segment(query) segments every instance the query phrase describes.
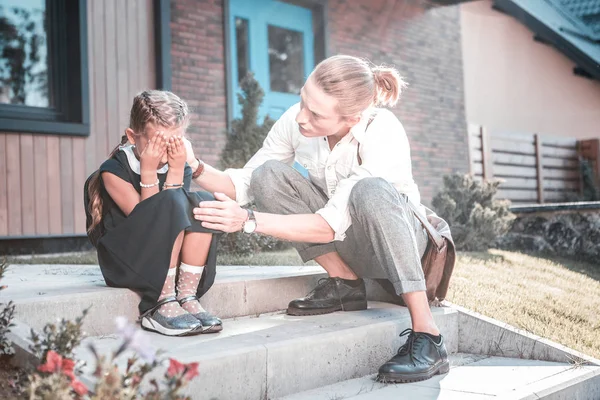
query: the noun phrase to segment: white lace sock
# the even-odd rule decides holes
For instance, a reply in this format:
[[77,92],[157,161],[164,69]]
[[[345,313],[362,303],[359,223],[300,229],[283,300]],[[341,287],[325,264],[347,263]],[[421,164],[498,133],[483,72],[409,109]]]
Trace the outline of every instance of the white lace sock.
[[[170,268],[167,275],[164,285],[162,289],[161,294],[158,299],[159,301],[165,298],[175,296],[175,282],[176,268]],[[166,317],[176,317],[187,313],[177,302],[171,302],[161,306],[159,309],[160,314]]]
[[[177,282],[177,298],[181,299],[189,296],[196,295],[198,286],[204,270],[204,266],[194,266],[186,264],[182,262],[179,269],[179,278]],[[188,313],[194,314],[205,311],[197,300],[191,300],[193,301],[188,301],[181,305]]]

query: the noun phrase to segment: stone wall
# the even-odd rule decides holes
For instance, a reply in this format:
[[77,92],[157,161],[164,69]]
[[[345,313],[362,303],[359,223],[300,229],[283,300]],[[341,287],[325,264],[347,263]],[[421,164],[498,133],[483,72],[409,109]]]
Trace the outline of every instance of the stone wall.
[[600,202],[576,203],[560,205],[537,206],[520,209],[516,206],[512,211],[518,216],[510,232],[498,240],[498,246],[503,249],[524,251],[547,254],[557,255],[589,261],[600,265]]

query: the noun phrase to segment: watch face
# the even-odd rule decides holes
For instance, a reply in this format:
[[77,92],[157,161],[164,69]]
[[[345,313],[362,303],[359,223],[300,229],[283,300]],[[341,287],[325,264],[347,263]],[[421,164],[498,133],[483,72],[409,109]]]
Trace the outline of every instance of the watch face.
[[243,227],[243,231],[246,233],[252,233],[255,231],[256,227],[256,221],[252,220],[247,220],[249,221],[246,221]]

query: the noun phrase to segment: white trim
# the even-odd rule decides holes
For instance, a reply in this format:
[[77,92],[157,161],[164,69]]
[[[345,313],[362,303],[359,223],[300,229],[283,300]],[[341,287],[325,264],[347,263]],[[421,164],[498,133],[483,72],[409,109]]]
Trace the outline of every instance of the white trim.
[[[135,155],[133,151],[134,145],[125,145],[118,148],[125,153],[127,157],[128,163],[133,172],[139,175],[141,174],[141,167],[140,162]],[[166,173],[168,170],[168,164],[165,164],[163,167],[157,170],[157,173],[162,174]]]

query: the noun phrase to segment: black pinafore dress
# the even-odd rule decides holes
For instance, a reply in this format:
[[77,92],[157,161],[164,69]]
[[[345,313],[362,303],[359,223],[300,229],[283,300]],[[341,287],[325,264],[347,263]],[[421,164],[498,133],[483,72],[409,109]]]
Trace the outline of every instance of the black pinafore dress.
[[[97,249],[99,264],[107,286],[131,289],[140,293],[142,298],[138,308],[141,314],[155,305],[163,287],[169,267],[172,250],[177,237],[182,231],[212,233],[213,235],[203,276],[198,287],[197,296],[200,297],[207,292],[214,282],[216,272],[217,248],[221,232],[202,227],[201,223],[193,218],[193,209],[202,201],[215,200],[209,192],[190,192],[192,170],[186,164],[183,188],[164,190],[137,204],[129,216],[125,215],[107,193],[102,182],[103,210],[103,218],[97,230],[88,236]],[[115,155],[100,166],[99,173],[108,172],[133,185],[137,192],[141,194],[139,167],[139,162],[133,153],[132,146],[122,146]],[[90,178],[86,181],[84,194],[88,227],[92,221],[89,210],[88,185]],[[157,171],[161,189],[167,175],[167,167]]]

